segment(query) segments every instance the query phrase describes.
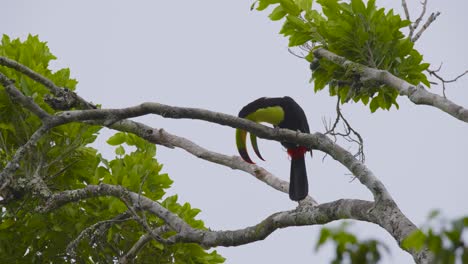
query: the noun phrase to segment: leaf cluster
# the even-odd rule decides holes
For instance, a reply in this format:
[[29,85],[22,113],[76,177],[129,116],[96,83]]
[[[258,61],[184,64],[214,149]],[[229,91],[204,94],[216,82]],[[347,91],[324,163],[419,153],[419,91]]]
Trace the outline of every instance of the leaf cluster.
[[381,250],[384,249],[388,251],[386,245],[381,242],[372,239],[368,240],[360,240],[353,234],[347,231],[349,224],[345,222],[338,227],[332,228],[322,227],[319,238],[316,244],[316,250],[320,249],[324,245],[328,242],[332,243],[335,250],[335,256],[331,263],[335,264],[344,263],[358,264],[365,263],[371,264],[376,263],[381,259]]
[[[101,127],[75,123],[70,123],[53,129],[39,141],[37,145],[25,156],[15,176],[15,187],[0,193],[2,199],[0,217],[0,263],[112,263],[121,255],[128,251],[140,237],[147,231],[132,218],[119,219],[93,230],[78,243],[76,256],[72,257],[66,253],[66,247],[85,229],[97,223],[115,218],[127,212],[127,208],[119,199],[111,197],[94,198],[66,205],[48,214],[40,214],[35,211],[36,207],[42,203],[41,197],[29,192],[31,177],[36,173],[42,177],[49,188],[55,192],[82,188],[90,184],[105,183],[119,185],[156,201],[178,215],[194,228],[206,228],[203,222],[195,217],[201,210],[191,207],[189,203],[179,204],[176,196],[164,197],[173,182],[166,173],[161,173],[162,165],[155,159],[156,151],[155,146],[132,134],[118,133],[108,140],[108,144],[116,147],[116,157],[110,161],[106,159],[94,148],[89,145],[96,140]],[[24,144],[41,125],[41,120],[10,99],[3,86],[0,86],[0,169],[3,169],[19,147]],[[37,36],[28,36],[25,41],[10,38],[4,34],[0,48],[0,55],[15,60],[48,78],[57,85],[72,90],[76,88],[77,81],[71,78],[69,69],[63,69],[53,72],[49,69],[50,61],[56,59],[49,50],[45,42],[41,42]],[[140,250],[136,263],[153,263],[156,259],[160,263],[221,263],[225,260],[215,251],[209,252],[195,244],[179,244],[166,246],[153,241]],[[14,70],[0,66],[0,72],[14,81],[17,88],[51,114],[56,112],[42,100],[49,92],[46,88]],[[141,218],[145,219],[151,228],[157,228],[164,224],[162,220],[153,215],[145,215],[139,212]],[[168,232],[162,235],[169,238],[174,233]]]
[[[434,263],[447,264],[464,263],[468,263],[468,247],[464,238],[468,229],[468,217],[464,217],[451,221],[447,224],[443,224],[443,219],[435,219],[442,225],[440,228],[426,227],[421,230],[418,230],[409,235],[402,243],[403,248],[415,250],[420,250],[424,247],[429,249],[434,254],[435,259]],[[439,211],[434,211],[430,217],[431,220],[438,217]]]
[[368,105],[373,113],[378,109],[390,109],[393,105],[398,108],[397,98],[399,93],[393,88],[361,78],[362,69],[354,67],[344,68],[333,62],[323,59],[314,58],[313,51],[319,48],[324,48],[351,61],[370,67],[385,70],[415,85],[421,83],[430,86],[426,76],[423,72],[429,67],[429,63],[423,63],[423,57],[414,47],[414,43],[401,31],[410,25],[410,21],[402,20],[400,16],[391,10],[387,12],[382,8],[378,8],[375,4],[375,0],[369,0],[366,5],[362,0],[352,0],[348,2],[337,0],[317,0],[322,12],[312,9],[312,0],[258,0],[257,10],[263,10],[270,6],[276,6],[268,17],[274,21],[284,19],[284,23],[280,33],[288,38],[290,47],[301,46],[309,52],[305,58],[311,63],[312,77],[315,92],[322,90],[328,85],[330,96],[339,96],[342,104],[351,100]]

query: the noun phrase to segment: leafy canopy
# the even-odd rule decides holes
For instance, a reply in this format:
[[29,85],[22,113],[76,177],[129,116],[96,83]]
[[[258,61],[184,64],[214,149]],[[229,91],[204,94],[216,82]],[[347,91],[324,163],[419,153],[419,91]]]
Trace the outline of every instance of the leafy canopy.
[[425,227],[410,234],[402,243],[402,247],[406,249],[419,250],[424,247],[429,249],[435,256],[434,263],[454,264],[457,263],[468,263],[468,246],[466,242],[466,233],[468,230],[468,216],[462,217],[458,219],[448,222],[439,216],[439,211],[433,211],[429,216],[429,220]]
[[347,230],[350,223],[344,221],[340,226],[332,228],[322,227],[319,238],[316,244],[316,250],[320,249],[323,246],[328,243],[334,244],[335,252],[335,258],[330,262],[333,264],[345,263],[358,264],[364,263],[369,264],[373,264],[378,263],[381,258],[381,254],[382,250],[389,252],[389,250],[385,244],[376,240],[371,239],[369,240],[358,240],[358,238]]
[[409,26],[410,21],[404,20],[392,10],[387,12],[382,8],[377,8],[374,0],[369,0],[366,5],[362,0],[351,0],[349,3],[337,0],[317,0],[322,12],[313,9],[313,0],[257,0],[252,7],[257,3],[257,10],[264,10],[270,6],[275,6],[269,17],[273,21],[285,19],[280,33],[288,38],[290,47],[301,46],[306,48],[309,53],[305,58],[311,63],[312,77],[315,92],[322,90],[328,85],[330,96],[339,96],[342,104],[351,100],[356,102],[361,101],[364,105],[368,105],[373,113],[379,108],[389,110],[393,104],[398,108],[397,100],[398,92],[393,88],[373,82],[361,80],[359,75],[360,69],[345,70],[338,65],[324,59],[314,60],[313,50],[320,48],[324,48],[336,54],[358,63],[371,67],[386,70],[412,84],[425,83],[429,88],[430,84],[424,72],[430,65],[422,62],[423,56],[413,47],[414,43],[402,33],[402,29]]
[[[15,176],[15,191],[1,193],[6,202],[1,203],[0,224],[0,263],[66,263],[74,261],[81,263],[114,263],[118,256],[127,252],[146,231],[132,219],[124,219],[116,222],[98,232],[92,232],[79,243],[76,249],[77,256],[73,258],[66,254],[66,247],[85,229],[100,221],[111,219],[126,212],[127,208],[119,199],[112,197],[100,197],[66,205],[48,214],[41,214],[34,211],[42,202],[39,197],[29,192],[28,185],[34,172],[40,174],[50,189],[55,192],[82,188],[89,184],[106,183],[120,185],[154,200],[178,215],[194,228],[205,229],[203,221],[196,219],[199,209],[193,208],[187,203],[179,204],[176,196],[165,197],[166,191],[171,185],[172,181],[167,174],[161,172],[163,166],[155,159],[156,151],[155,146],[134,135],[123,133],[117,133],[108,140],[108,144],[116,147],[116,157],[110,161],[106,159],[94,148],[89,145],[96,140],[101,127],[75,123],[71,123],[54,128],[42,138],[34,149],[27,154]],[[27,142],[32,133],[40,127],[42,121],[15,102],[11,101],[3,86],[0,86],[0,170],[4,168],[19,147]],[[53,72],[49,69],[50,61],[56,59],[49,50],[45,42],[41,42],[37,36],[28,36],[24,42],[4,35],[0,47],[0,55],[17,61],[53,81],[56,85],[74,90],[78,82],[70,77],[70,69],[63,69]],[[145,246],[138,254],[137,263],[152,263],[156,260],[160,263],[195,263],[212,264],[224,262],[224,258],[215,251],[208,252],[196,244],[178,244],[166,246],[153,241]],[[49,92],[46,88],[14,70],[0,66],[0,72],[15,81],[15,85],[26,95],[32,97],[37,104],[50,113],[56,112],[42,100]],[[150,227],[157,228],[164,224],[162,220],[153,215],[147,214],[146,219]],[[167,237],[174,235],[169,231],[161,235]]]

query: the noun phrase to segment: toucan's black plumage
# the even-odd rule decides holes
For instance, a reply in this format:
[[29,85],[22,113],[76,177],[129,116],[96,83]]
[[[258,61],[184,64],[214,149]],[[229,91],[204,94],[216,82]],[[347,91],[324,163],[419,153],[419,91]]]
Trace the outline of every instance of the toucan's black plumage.
[[[306,133],[310,132],[306,116],[302,108],[290,97],[286,97],[270,98],[262,97],[248,104],[241,109],[238,116],[244,118],[257,122],[266,122],[272,124],[276,127],[289,129],[294,131],[298,131]],[[308,183],[304,156],[308,149],[295,143],[285,142],[280,142],[286,148],[291,159],[290,181],[289,192],[290,199],[297,201],[304,199],[308,193]],[[248,162],[253,163],[247,153],[245,142],[246,138],[246,131],[238,129],[236,132],[236,141],[239,152],[242,158]],[[255,135],[251,135],[251,140],[255,153],[263,160],[258,149]]]

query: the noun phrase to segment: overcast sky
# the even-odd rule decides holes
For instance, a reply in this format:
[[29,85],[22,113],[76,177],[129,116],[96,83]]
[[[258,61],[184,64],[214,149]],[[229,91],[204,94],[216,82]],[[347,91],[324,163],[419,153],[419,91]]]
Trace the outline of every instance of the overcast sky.
[[[315,94],[309,81],[310,73],[307,63],[287,53],[287,39],[278,34],[281,23],[269,21],[267,12],[249,11],[252,1],[218,0],[194,1],[43,1],[3,0],[0,19],[1,31],[13,38],[37,33],[42,41],[47,41],[52,52],[59,58],[52,66],[56,69],[69,66],[73,77],[79,80],[77,92],[85,98],[108,108],[126,107],[149,101],[180,106],[198,107],[236,115],[243,105],[261,96],[291,96],[304,108],[312,131],[324,131],[322,118],[333,119],[335,102],[326,91]],[[371,114],[368,108],[360,104],[345,105],[343,109],[350,122],[364,136],[367,165],[386,186],[404,213],[417,225],[423,224],[431,209],[441,209],[444,215],[451,218],[467,214],[468,162],[466,152],[468,148],[468,125],[434,108],[414,105],[405,98],[399,98],[400,110],[382,111]],[[296,205],[288,197],[246,174],[200,160],[180,150],[169,150],[159,146],[157,157],[175,183],[169,194],[179,193],[180,200],[189,202],[195,207],[202,209],[200,216],[211,229],[237,229],[256,224],[269,215],[278,211],[294,209]],[[415,45],[434,69],[443,61],[442,75],[451,78],[468,69],[467,0],[429,0],[428,12],[441,11],[441,15]],[[316,253],[314,247],[320,226],[289,228],[277,231],[263,241],[233,248],[216,248],[230,263],[327,263],[333,253],[327,250]],[[311,196],[322,203],[342,198],[372,199],[370,192],[357,181],[353,181],[345,168],[329,157],[322,162],[323,153],[315,152],[314,158],[307,160]],[[236,154],[233,129],[200,121],[166,120],[158,116],[139,118],[150,125],[188,138],[209,149],[230,155]],[[282,179],[288,180],[290,165],[285,151],[279,143],[260,140],[260,149],[266,161],[258,163]],[[411,257],[397,247],[395,241],[381,228],[365,223],[356,223],[350,229],[364,238],[384,239],[392,251],[384,263],[412,263]],[[456,102],[468,108],[468,77],[448,86],[447,96]],[[401,14],[400,1],[380,0],[377,5],[395,8]],[[409,0],[415,14],[420,1]],[[102,144],[97,144],[110,158],[113,154]],[[104,142],[111,134],[103,131],[100,141]],[[440,87],[434,86],[431,91],[441,93]]]

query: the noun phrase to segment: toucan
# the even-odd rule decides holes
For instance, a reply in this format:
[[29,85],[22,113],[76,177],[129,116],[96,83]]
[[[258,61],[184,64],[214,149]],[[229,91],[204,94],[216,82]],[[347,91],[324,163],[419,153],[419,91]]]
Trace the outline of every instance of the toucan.
[[[248,104],[241,109],[238,116],[258,123],[265,122],[271,124],[277,128],[283,128],[306,133],[310,132],[306,116],[303,110],[290,96],[272,98],[262,97]],[[294,201],[299,201],[305,198],[308,193],[308,183],[305,162],[305,153],[311,150],[303,146],[288,142],[280,142],[287,150],[287,152],[291,159],[289,194],[290,199]],[[236,143],[238,151],[243,160],[249,163],[254,163],[249,156],[246,147],[246,141],[247,131],[240,129],[236,129]],[[260,159],[264,160],[259,151],[257,143],[257,139],[255,135],[251,133],[250,136],[251,143],[255,153]]]

